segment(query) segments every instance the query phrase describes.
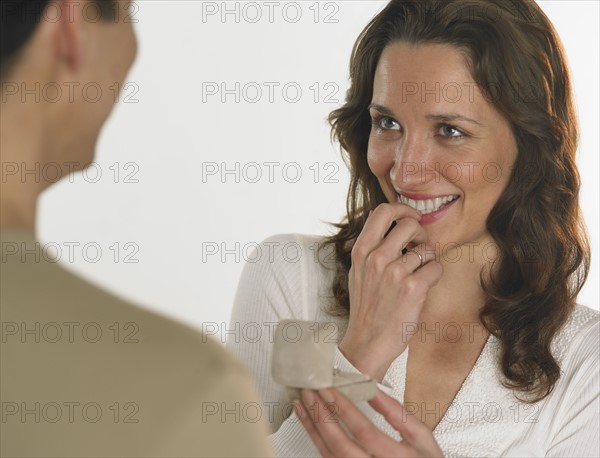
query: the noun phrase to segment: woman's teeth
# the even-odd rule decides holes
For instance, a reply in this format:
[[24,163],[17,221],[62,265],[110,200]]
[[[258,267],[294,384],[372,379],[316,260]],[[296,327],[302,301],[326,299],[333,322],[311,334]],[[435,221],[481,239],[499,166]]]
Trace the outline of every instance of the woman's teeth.
[[425,215],[439,210],[443,206],[459,198],[459,195],[451,195],[443,197],[439,197],[434,199],[416,200],[410,199],[400,194],[399,198],[399,202],[410,206]]

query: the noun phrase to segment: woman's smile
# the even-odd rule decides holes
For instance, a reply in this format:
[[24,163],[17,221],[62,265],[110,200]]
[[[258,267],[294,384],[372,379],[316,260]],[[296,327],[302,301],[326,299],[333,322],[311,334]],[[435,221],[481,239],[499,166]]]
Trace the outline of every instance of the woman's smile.
[[460,197],[459,195],[440,195],[436,196],[430,195],[420,195],[409,193],[402,193],[398,195],[398,202],[410,206],[420,212],[422,216],[420,223],[423,224],[429,224],[438,220],[443,217],[450,208]]

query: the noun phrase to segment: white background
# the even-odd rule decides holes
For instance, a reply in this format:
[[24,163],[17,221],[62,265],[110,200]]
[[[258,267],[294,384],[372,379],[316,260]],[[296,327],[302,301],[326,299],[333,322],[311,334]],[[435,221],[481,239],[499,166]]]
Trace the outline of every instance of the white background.
[[[341,103],[348,85],[347,72],[351,48],[360,31],[386,2],[365,1],[274,3],[271,23],[268,3],[226,2],[227,9],[240,11],[222,18],[223,2],[177,1],[138,1],[137,26],[139,53],[122,98],[128,97],[128,103],[119,103],[103,132],[97,148],[97,168],[58,183],[44,194],[40,203],[38,234],[42,241],[55,241],[63,246],[61,261],[90,280],[126,298],[200,328],[203,322],[228,322],[241,269],[254,244],[275,233],[329,233],[326,221],[339,221],[344,213],[348,176],[336,145],[330,144],[326,115]],[[592,240],[593,265],[590,277],[578,301],[599,309],[598,268],[599,227],[598,206],[599,8],[598,1],[540,1],[564,41],[574,79],[582,133],[578,160],[583,184],[582,207]],[[234,89],[223,104],[221,94],[209,95],[206,87],[212,83]],[[80,243],[68,260],[67,243]],[[239,171],[222,176],[223,166],[235,171],[236,163]],[[235,101],[235,83],[240,83],[239,101]],[[298,87],[303,91],[297,102],[292,103]],[[217,175],[202,173],[218,167]],[[263,178],[250,184],[260,170]],[[212,7],[218,8],[218,14],[208,15]],[[264,89],[261,98],[255,87]],[[269,83],[274,90],[270,101]],[[294,184],[298,170],[301,178]]]

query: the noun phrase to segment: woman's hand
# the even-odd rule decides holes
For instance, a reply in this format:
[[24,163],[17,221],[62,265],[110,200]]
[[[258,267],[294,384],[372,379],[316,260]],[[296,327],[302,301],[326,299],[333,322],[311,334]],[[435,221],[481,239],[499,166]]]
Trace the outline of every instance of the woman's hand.
[[[443,457],[442,452],[428,427],[409,413],[394,399],[380,392],[369,403],[375,410],[382,414],[392,427],[399,432],[403,440],[399,443],[381,431],[349,400],[335,389],[326,389],[318,392],[307,390],[302,391],[302,402],[296,400],[296,411],[305,429],[323,457]],[[340,426],[340,420],[346,428],[348,433]]]
[[[429,289],[437,283],[442,274],[442,266],[433,260],[435,256],[434,250],[424,249],[427,236],[419,221],[422,215],[410,206],[398,203],[379,205],[369,216],[361,233],[357,239],[351,253],[352,265],[349,274],[349,289],[350,305],[348,329],[339,346],[340,351],[361,372],[381,381],[393,360],[403,352],[409,339],[403,334],[407,323],[417,323]],[[423,266],[419,256],[411,249],[403,255],[401,251],[410,244],[422,254]],[[397,225],[385,236],[390,226],[395,220]]]

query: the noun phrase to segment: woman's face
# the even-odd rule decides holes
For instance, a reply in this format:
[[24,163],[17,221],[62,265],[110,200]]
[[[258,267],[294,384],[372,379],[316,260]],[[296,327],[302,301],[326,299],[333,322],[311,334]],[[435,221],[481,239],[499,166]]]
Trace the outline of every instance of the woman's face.
[[368,148],[368,163],[389,202],[400,202],[414,207],[423,214],[421,222],[428,235],[428,243],[442,248],[471,243],[485,244],[491,240],[485,224],[488,215],[506,186],[517,154],[517,147],[509,123],[484,97],[473,81],[465,54],[455,47],[443,44],[410,44],[398,41],[384,49],[376,70],[372,103],[369,110],[373,121]]

